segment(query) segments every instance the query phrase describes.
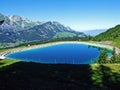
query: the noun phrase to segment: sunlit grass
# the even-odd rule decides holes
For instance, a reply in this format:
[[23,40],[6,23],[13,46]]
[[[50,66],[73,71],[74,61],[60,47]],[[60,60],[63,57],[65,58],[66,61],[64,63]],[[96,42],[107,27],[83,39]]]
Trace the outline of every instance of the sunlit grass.
[[7,60],[0,60],[0,69],[4,67],[6,67],[15,63],[20,62],[17,60],[11,60],[5,59]]
[[113,45],[114,45],[119,48],[120,48],[120,40],[118,39],[117,39],[113,41]]

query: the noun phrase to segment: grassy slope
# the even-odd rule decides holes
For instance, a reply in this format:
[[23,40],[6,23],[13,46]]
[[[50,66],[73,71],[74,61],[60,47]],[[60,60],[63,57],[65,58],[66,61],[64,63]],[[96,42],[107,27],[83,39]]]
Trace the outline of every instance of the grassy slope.
[[20,61],[13,60],[9,60],[5,59],[7,60],[0,60],[0,69],[2,69],[2,68],[13,64],[18,62]]
[[113,42],[112,46],[113,45],[120,48],[120,25],[118,25],[114,27],[109,29],[105,32],[98,35],[94,38],[94,40],[99,41],[112,41]]
[[116,90],[120,89],[120,67],[119,63],[118,65],[113,64],[99,65],[94,64],[92,65],[53,65],[43,64],[33,63],[19,62],[5,60],[1,61],[0,62],[0,67],[8,65],[3,69],[4,68],[0,68],[0,90],[5,90],[9,88],[9,89],[16,90],[30,90],[31,88],[36,90],[57,90],[55,89],[62,90],[60,89],[67,90],[108,90]]

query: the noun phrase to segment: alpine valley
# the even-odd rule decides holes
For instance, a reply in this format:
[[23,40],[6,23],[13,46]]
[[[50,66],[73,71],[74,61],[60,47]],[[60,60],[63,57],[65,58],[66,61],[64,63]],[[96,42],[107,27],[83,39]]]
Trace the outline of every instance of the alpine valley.
[[80,39],[84,38],[85,37],[87,36],[84,33],[80,32],[78,32],[74,30],[69,27],[66,27],[58,22],[54,21],[43,22],[37,21],[35,22],[28,19],[27,18],[15,15],[6,16],[0,13],[0,20],[5,20],[4,24],[0,26],[0,48],[11,47],[12,47],[25,43],[37,41],[51,40],[55,39],[59,39],[72,38],[76,37]]

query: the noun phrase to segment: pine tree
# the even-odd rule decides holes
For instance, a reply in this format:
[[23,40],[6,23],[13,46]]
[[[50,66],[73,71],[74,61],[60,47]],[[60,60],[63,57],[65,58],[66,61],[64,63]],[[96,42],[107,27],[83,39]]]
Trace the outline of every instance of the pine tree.
[[116,63],[117,59],[116,61],[117,56],[116,53],[116,49],[114,47],[113,50],[111,59],[111,63]]
[[102,50],[99,56],[98,61],[99,64],[105,64],[107,59],[107,50]]

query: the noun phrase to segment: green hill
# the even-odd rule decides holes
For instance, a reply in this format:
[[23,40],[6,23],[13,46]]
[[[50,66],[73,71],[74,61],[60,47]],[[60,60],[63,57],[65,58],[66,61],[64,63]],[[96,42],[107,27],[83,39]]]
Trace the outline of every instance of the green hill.
[[96,41],[112,41],[113,42],[113,46],[114,44],[115,46],[120,47],[120,25],[118,25],[114,27],[109,29],[105,32],[98,35],[93,39]]

